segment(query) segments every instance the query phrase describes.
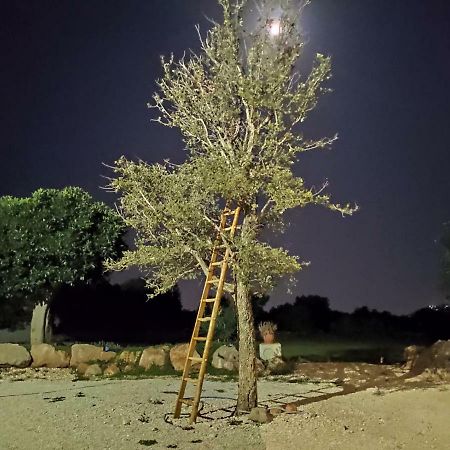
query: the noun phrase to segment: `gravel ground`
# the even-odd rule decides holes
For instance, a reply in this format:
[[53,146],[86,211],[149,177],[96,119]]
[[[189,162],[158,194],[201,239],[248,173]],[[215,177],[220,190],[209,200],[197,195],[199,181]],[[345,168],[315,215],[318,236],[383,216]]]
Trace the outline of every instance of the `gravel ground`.
[[[60,379],[45,379],[49,372],[38,372],[39,379],[14,378],[6,377],[0,380],[0,449],[40,450],[121,449],[142,449],[147,446],[156,449],[174,448],[183,449],[308,449],[427,449],[447,449],[450,438],[449,416],[450,392],[446,386],[395,392],[372,390],[335,397],[301,406],[298,413],[280,415],[270,424],[258,425],[251,422],[245,416],[231,417],[235,404],[237,386],[235,382],[206,381],[203,395],[204,405],[198,423],[191,427],[186,417],[175,421],[171,417],[179,384],[179,378],[163,377],[141,380],[119,380],[73,381],[69,371]],[[272,407],[295,401],[305,402],[314,397],[323,398],[327,394],[338,394],[343,390],[332,383],[296,383],[261,379],[259,383],[260,404]]]
[[361,392],[332,398],[325,401],[303,406],[301,415],[283,415],[276,418],[272,423],[263,426],[262,438],[267,449],[274,450],[332,450],[361,450],[391,450],[395,449],[416,450],[426,450],[430,449],[445,450],[450,449],[450,385],[435,387],[387,392],[371,389]]
[[[156,441],[151,448],[210,449],[265,449],[259,426],[247,420],[245,416],[237,418],[232,417],[238,387],[235,382],[205,381],[203,396],[204,406],[196,427],[189,426],[187,418],[174,421],[171,416],[175,403],[179,382],[179,378],[159,377],[145,380],[116,380],[82,381],[27,379],[20,381],[0,380],[0,449],[140,449],[146,446],[144,441]],[[315,384],[311,383],[287,383],[262,380],[259,384],[260,403],[274,406],[308,397],[322,395],[321,393],[341,390],[330,383]]]

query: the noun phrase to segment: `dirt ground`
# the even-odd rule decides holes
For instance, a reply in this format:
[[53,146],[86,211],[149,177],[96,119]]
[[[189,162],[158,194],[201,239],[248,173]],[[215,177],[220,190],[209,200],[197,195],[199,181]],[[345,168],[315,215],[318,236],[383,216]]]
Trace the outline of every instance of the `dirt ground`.
[[260,425],[250,422],[246,416],[233,417],[237,388],[236,383],[209,379],[205,383],[203,408],[197,424],[192,427],[185,418],[174,421],[171,417],[179,384],[179,378],[163,377],[140,380],[109,380],[75,381],[71,372],[63,370],[29,369],[0,372],[0,450],[57,449],[142,449],[148,446],[154,449],[275,449],[322,449],[448,449],[450,440],[450,385],[433,383],[422,380],[404,381],[404,375],[398,367],[361,365],[315,365],[303,366],[295,375],[262,379],[259,383],[259,399],[261,405],[271,407],[292,403],[299,405],[298,412],[280,414],[271,423]]

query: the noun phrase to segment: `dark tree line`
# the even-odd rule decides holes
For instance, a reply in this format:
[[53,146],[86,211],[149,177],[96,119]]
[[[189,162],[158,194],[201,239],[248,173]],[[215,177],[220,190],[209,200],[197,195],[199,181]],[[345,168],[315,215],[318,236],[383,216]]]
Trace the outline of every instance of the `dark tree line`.
[[422,308],[409,315],[395,315],[387,311],[378,311],[365,306],[355,309],[351,314],[331,309],[327,298],[313,295],[297,297],[293,304],[287,303],[274,307],[265,315],[265,319],[272,320],[278,324],[279,329],[301,335],[328,334],[345,337],[353,338],[357,337],[402,338],[414,337],[424,341],[434,341],[438,339],[450,339],[450,305]]
[[[137,279],[121,285],[111,285],[105,281],[91,286],[69,287],[60,290],[54,299],[52,309],[57,325],[54,331],[67,336],[73,340],[106,340],[125,343],[161,343],[188,340],[194,322],[195,312],[183,310],[178,288],[148,300],[148,291],[143,280]],[[351,313],[337,311],[330,308],[329,299],[315,295],[297,297],[293,303],[287,303],[273,307],[268,311],[264,309],[270,297],[253,297],[255,323],[270,320],[276,323],[280,331],[302,336],[329,335],[352,339],[371,338],[384,339],[404,339],[430,343],[440,339],[450,339],[450,306],[431,307],[423,308],[409,315],[395,315],[387,311],[378,311],[364,306],[356,309]],[[216,328],[215,338],[224,342],[237,341],[237,325],[233,303],[224,299]]]
[[83,285],[72,287],[65,286],[56,294],[52,302],[53,332],[60,339],[91,342],[100,341],[108,341],[123,344],[143,343],[154,344],[187,340],[191,334],[194,317],[194,312],[183,310],[179,291],[177,287],[168,292],[149,299],[144,280],[134,279],[122,285],[112,285],[105,280],[90,286]]

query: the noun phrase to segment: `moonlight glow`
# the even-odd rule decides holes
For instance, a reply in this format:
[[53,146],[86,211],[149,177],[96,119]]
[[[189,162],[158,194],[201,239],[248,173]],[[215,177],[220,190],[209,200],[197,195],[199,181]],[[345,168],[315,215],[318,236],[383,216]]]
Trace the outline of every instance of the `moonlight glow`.
[[269,33],[272,37],[276,37],[280,35],[282,30],[281,24],[280,20],[276,19],[273,19],[269,21],[268,26]]

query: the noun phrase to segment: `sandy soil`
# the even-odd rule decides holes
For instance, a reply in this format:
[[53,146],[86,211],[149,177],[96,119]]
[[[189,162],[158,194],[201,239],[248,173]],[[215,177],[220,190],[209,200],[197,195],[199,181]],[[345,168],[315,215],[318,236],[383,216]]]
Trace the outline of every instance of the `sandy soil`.
[[198,423],[192,428],[186,418],[174,421],[171,416],[179,383],[178,378],[162,377],[143,380],[123,380],[73,381],[70,372],[59,375],[59,379],[50,378],[45,371],[38,373],[39,379],[4,377],[0,381],[0,449],[37,449],[41,450],[54,449],[142,449],[148,446],[154,449],[176,448],[183,449],[339,449],[448,449],[450,440],[450,385],[431,385],[427,388],[390,391],[386,389],[373,388],[344,396],[342,387],[330,382],[315,383],[262,380],[259,384],[260,404],[274,406],[292,402],[300,403],[299,412],[277,416],[270,424],[258,425],[249,421],[246,416],[232,417],[237,389],[235,382],[205,381],[204,404]]

